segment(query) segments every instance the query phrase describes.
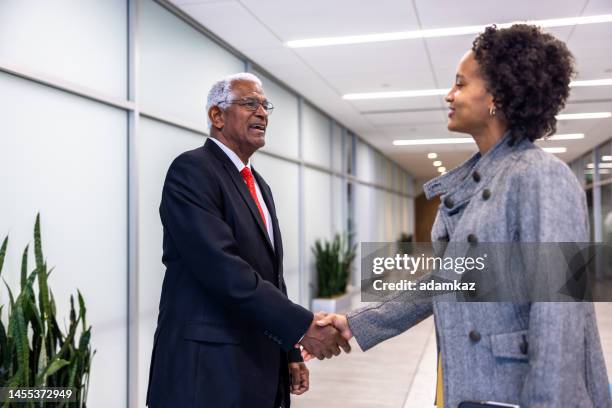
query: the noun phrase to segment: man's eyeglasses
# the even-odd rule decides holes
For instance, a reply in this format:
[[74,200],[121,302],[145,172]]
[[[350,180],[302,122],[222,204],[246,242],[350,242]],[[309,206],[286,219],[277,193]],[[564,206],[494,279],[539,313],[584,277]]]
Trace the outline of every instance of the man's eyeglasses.
[[262,106],[269,116],[271,114],[275,106],[270,102],[266,100],[261,102],[256,99],[240,99],[238,100],[226,101],[226,103],[231,104],[236,104],[241,106],[245,108],[250,111],[254,111],[258,110],[259,106]]

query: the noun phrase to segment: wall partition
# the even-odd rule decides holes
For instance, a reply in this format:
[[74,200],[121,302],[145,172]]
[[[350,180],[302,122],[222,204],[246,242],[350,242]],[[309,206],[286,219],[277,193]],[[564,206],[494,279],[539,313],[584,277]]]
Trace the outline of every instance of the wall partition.
[[[88,306],[88,321],[93,327],[92,346],[97,352],[93,361],[88,406],[93,407],[144,407],[152,344],[164,271],[162,263],[162,228],[158,215],[162,185],[169,165],[179,153],[202,146],[208,135],[205,108],[206,93],[214,81],[228,74],[249,70],[261,78],[265,92],[275,108],[266,137],[266,146],[254,155],[252,163],[272,187],[284,245],[284,271],[290,299],[308,307],[316,288],[316,274],[311,249],[316,239],[331,239],[336,232],[350,235],[352,242],[393,240],[413,230],[413,177],[338,122],[165,1],[141,0],[113,0],[94,2],[59,0],[54,2],[9,0],[0,2],[0,38],[11,40],[0,42],[0,177],[5,199],[0,202],[0,236],[10,233],[10,245],[2,277],[12,286],[18,285],[20,253],[31,240],[35,214],[41,212],[45,257],[55,269],[50,279],[61,321],[67,316],[69,295],[80,289]],[[6,289],[0,287],[0,303],[7,303]],[[358,261],[351,282],[359,285]]]

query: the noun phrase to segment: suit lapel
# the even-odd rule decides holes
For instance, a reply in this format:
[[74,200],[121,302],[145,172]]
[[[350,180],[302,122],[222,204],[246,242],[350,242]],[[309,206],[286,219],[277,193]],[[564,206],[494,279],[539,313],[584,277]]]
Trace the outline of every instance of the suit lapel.
[[[268,248],[274,257],[274,250],[258,209],[252,197],[244,180],[234,164],[227,156],[214,142],[207,140],[204,146],[204,148],[209,150],[222,162],[225,169],[247,206],[258,227],[257,227],[265,240]],[[259,190],[263,190],[261,186]]]
[[235,164],[231,163],[224,163],[224,166],[229,175],[249,209],[252,216],[255,220],[261,233],[262,233],[269,249],[274,253],[274,251],[268,234],[266,230],[261,216],[244,180],[234,165]]
[[270,192],[268,189],[266,184],[263,179],[252,166],[252,171],[257,182],[259,186],[265,203],[271,218],[273,232],[274,242],[274,247],[277,258],[281,251],[282,245],[280,232],[275,208],[273,200]]

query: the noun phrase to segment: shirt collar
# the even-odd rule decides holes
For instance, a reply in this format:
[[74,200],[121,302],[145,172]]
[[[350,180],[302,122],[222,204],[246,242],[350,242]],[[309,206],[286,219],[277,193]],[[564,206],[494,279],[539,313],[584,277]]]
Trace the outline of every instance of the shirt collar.
[[470,173],[477,173],[473,179],[482,179],[484,183],[487,178],[493,175],[499,166],[496,165],[500,159],[521,147],[531,143],[526,137],[516,142],[508,130],[497,143],[483,156],[478,152],[465,162],[442,176],[439,176],[429,181],[423,185],[424,192],[428,200],[436,196],[445,194],[455,189],[460,189],[467,182],[471,182],[473,177],[467,178]]
[[225,145],[220,141],[213,137],[209,137],[209,139],[216,143],[221,149],[228,157],[236,167],[239,173],[246,167],[251,168],[250,158],[246,165],[245,165],[235,152]]

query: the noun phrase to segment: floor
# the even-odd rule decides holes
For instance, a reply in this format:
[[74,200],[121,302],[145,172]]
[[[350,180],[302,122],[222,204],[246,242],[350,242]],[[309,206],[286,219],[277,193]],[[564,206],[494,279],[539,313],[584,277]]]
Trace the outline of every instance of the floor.
[[[429,318],[406,332],[377,346],[366,353],[362,352],[352,339],[353,352],[349,355],[342,355],[330,360],[309,362],[311,384],[310,391],[303,395],[292,398],[292,408],[420,408],[433,406],[436,376],[436,349],[433,319]],[[612,303],[597,303],[596,308],[601,339],[610,378],[612,382]],[[360,305],[356,300],[354,306]]]

